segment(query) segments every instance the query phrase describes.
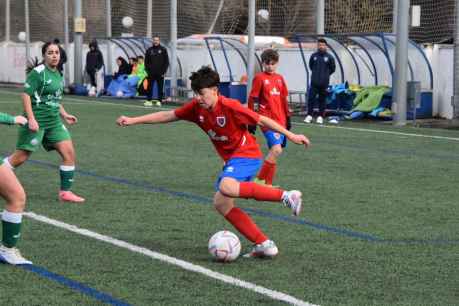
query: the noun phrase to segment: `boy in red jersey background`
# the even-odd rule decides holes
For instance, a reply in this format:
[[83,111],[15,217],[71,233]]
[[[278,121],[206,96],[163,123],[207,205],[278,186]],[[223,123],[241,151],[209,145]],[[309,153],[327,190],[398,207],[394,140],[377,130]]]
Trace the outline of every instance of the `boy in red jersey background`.
[[157,112],[137,117],[130,117],[122,116],[117,119],[117,125],[126,126],[141,124],[167,123],[179,120],[185,120],[195,123],[207,134],[219,155],[225,162],[223,169],[218,178],[216,184],[217,191],[214,196],[214,205],[217,211],[222,215],[243,235],[255,245],[250,255],[256,257],[273,257],[277,255],[278,249],[274,242],[267,237],[244,211],[235,206],[234,198],[249,198],[261,201],[281,202],[296,215],[300,213],[302,205],[301,192],[295,190],[289,191],[257,184],[251,181],[257,173],[262,162],[262,154],[254,136],[248,132],[247,125],[255,125],[266,126],[273,130],[286,135],[293,142],[297,144],[310,145],[307,136],[293,134],[269,118],[260,115],[242,106],[239,101],[220,96],[218,91],[219,75],[209,67],[204,67],[190,75],[191,86],[196,95],[194,99],[182,106],[174,110]]
[[[248,102],[250,110],[254,110],[256,102],[258,105],[258,113],[271,119],[283,127],[290,130],[290,114],[287,101],[288,91],[286,83],[284,79],[280,74],[276,73],[277,66],[279,61],[279,56],[278,52],[272,49],[267,49],[261,55],[263,70],[254,77]],[[281,133],[264,125],[261,129],[266,139],[269,150],[262,167],[256,179],[256,182],[272,185],[276,171],[277,160],[286,145],[287,138]],[[253,134],[255,132],[254,125],[249,128]]]

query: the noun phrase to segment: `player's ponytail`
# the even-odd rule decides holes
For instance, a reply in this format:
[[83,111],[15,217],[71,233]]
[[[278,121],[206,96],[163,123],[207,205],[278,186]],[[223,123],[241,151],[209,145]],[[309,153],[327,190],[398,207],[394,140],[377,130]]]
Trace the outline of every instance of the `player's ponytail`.
[[44,60],[40,61],[39,61],[37,57],[34,57],[34,58],[27,61],[26,70],[26,72],[27,74],[31,72],[35,67],[39,66],[39,65],[44,63]]

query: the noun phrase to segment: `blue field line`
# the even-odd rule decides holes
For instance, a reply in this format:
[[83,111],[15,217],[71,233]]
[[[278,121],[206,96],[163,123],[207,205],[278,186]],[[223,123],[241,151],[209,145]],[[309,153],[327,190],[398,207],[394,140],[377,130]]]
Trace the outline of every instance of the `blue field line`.
[[132,304],[129,304],[97,290],[87,286],[81,283],[67,278],[49,271],[41,267],[33,265],[21,265],[21,267],[26,270],[37,274],[50,280],[61,284],[74,290],[84,294],[104,303],[117,306],[129,306]]
[[[414,245],[415,244],[434,244],[438,245],[453,244],[459,244],[459,240],[451,240],[439,239],[427,240],[405,239],[395,240],[382,238],[371,234],[359,232],[347,229],[335,227],[288,216],[275,214],[262,210],[250,208],[243,208],[243,210],[251,214],[268,218],[274,220],[281,221],[293,224],[304,225],[319,230],[343,236],[370,242],[385,243],[397,245],[398,244]],[[166,188],[153,186],[149,184],[131,181],[127,179],[109,176],[98,175],[92,172],[80,170],[75,171],[81,175],[92,177],[99,180],[107,181],[144,189],[145,190],[166,194],[187,199],[196,203],[207,204],[212,204],[212,199],[207,197],[196,195],[189,193],[170,190]],[[58,166],[49,162],[34,160],[28,160],[28,162],[54,169],[58,169]]]

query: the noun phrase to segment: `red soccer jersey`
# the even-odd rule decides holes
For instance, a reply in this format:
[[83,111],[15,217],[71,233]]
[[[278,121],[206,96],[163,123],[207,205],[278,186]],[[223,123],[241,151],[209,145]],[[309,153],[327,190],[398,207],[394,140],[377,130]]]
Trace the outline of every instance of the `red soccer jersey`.
[[225,162],[231,158],[237,157],[254,158],[262,158],[262,153],[257,142],[255,137],[247,131],[247,125],[256,125],[260,119],[258,114],[241,105],[239,101],[227,98],[223,96],[219,96],[217,103],[212,110],[206,109],[199,106],[198,102],[195,98],[183,106],[175,110],[175,115],[180,119],[190,121],[196,123],[209,137],[216,149],[218,153]]
[[250,94],[250,98],[258,98],[259,102],[259,106],[258,110],[259,114],[269,117],[285,127],[289,113],[288,105],[287,101],[288,91],[284,78],[279,74],[275,73],[271,74],[264,72],[262,72],[257,74],[253,80]]

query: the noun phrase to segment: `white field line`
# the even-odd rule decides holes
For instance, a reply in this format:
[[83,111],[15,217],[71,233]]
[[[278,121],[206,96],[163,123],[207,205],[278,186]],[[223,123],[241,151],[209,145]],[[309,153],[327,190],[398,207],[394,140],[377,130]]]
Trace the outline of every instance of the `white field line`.
[[365,132],[378,133],[395,135],[400,136],[417,137],[437,139],[446,140],[459,141],[459,138],[443,136],[431,135],[412,133],[407,133],[391,131],[381,130],[367,129],[361,128],[343,127],[339,126],[323,125],[316,125],[294,122],[292,122],[293,125],[304,126],[313,126],[321,128],[326,128],[339,129],[356,131]]
[[127,249],[133,252],[139,253],[151,258],[177,266],[185,270],[199,273],[211,278],[236,286],[259,293],[273,299],[296,305],[307,306],[318,306],[301,300],[281,292],[273,290],[220,273],[219,273],[198,265],[163,254],[141,247],[107,236],[86,229],[78,228],[77,226],[69,224],[30,212],[28,212],[23,215],[35,220],[88,237],[114,245],[121,248]]
[[[459,138],[453,137],[442,136],[421,134],[415,133],[408,133],[392,131],[360,128],[345,127],[328,125],[307,124],[299,122],[292,122],[293,125],[305,127],[323,128],[327,128],[347,130],[362,132],[373,133],[378,133],[383,134],[400,136],[407,137],[415,137],[435,139],[442,140],[459,141]],[[136,105],[131,105],[119,103],[107,102],[100,102],[96,100],[91,100],[91,103],[88,103],[88,100],[75,98],[71,98],[65,97],[64,100],[67,101],[72,101],[74,102],[69,104],[83,104],[87,106],[95,106],[112,105],[131,108],[141,108],[147,110],[169,110],[173,108],[167,107],[157,107],[147,108],[142,106]],[[13,92],[6,90],[0,90],[0,93],[10,94],[13,95],[18,96],[18,92]]]

